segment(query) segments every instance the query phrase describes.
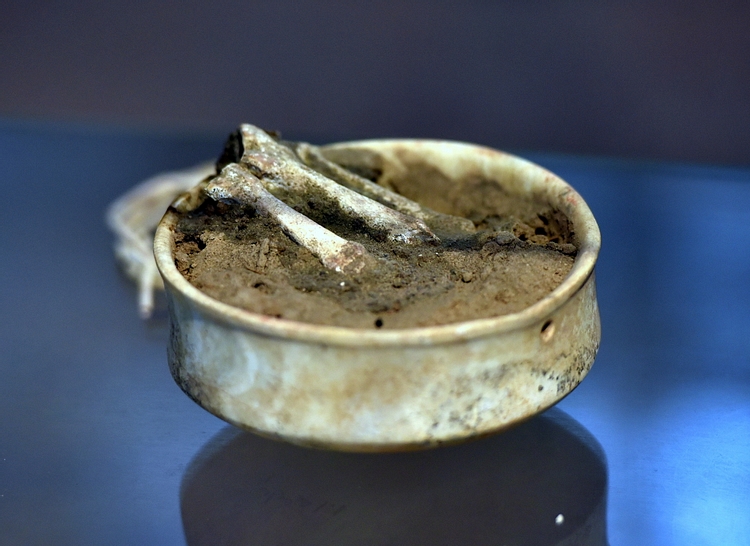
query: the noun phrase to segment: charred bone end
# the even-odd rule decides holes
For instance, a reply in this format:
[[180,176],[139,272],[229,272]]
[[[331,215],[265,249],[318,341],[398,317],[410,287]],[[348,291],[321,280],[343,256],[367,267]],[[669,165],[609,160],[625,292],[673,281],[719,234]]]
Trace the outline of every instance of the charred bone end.
[[[232,163],[241,163],[246,147],[253,149],[259,149],[265,143],[279,143],[281,136],[280,132],[260,129],[251,125],[243,124],[229,135],[220,156],[216,162],[216,172],[219,173],[223,168]],[[246,140],[249,140],[247,147]]]
[[232,163],[239,163],[244,152],[243,138],[240,129],[237,130],[231,133],[225,143],[222,153],[216,163],[217,174],[228,165]]

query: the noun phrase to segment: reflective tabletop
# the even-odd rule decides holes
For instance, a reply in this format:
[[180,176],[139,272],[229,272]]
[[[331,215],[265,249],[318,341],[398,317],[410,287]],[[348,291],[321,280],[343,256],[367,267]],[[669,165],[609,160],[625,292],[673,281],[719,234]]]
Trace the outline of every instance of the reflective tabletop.
[[0,278],[0,544],[157,544],[162,545],[265,544],[559,544],[750,544],[750,169],[668,164],[530,153],[522,154],[563,177],[583,195],[599,221],[604,243],[597,270],[603,341],[595,366],[581,385],[553,409],[505,433],[467,444],[420,452],[382,455],[348,454],[311,450],[263,439],[231,427],[198,407],[173,383],[166,362],[168,327],[163,302],[150,322],[138,318],[135,289],[116,267],[103,217],[107,204],[138,182],[160,171],[182,168],[219,154],[224,135],[187,135],[0,121],[0,181],[5,199],[0,216],[3,257]]

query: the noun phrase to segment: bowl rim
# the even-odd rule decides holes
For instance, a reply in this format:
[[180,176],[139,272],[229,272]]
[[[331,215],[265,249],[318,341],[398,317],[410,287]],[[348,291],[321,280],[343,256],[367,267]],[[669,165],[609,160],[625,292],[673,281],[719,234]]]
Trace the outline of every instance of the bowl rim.
[[380,330],[306,323],[254,313],[216,300],[195,287],[178,271],[173,258],[173,230],[180,215],[174,207],[169,208],[157,227],[154,239],[154,257],[168,293],[171,289],[180,294],[199,310],[218,322],[234,328],[254,332],[263,336],[288,339],[303,342],[350,347],[390,347],[421,346],[460,342],[519,330],[545,321],[576,294],[593,275],[601,243],[601,234],[593,214],[581,196],[564,180],[533,162],[508,153],[474,144],[443,140],[417,139],[371,139],[330,144],[323,148],[342,148],[351,147],[384,148],[407,145],[432,150],[442,147],[451,148],[455,151],[478,152],[495,161],[501,160],[530,177],[537,190],[542,188],[548,203],[562,211],[573,225],[578,242],[578,250],[572,269],[559,285],[540,300],[520,311],[499,316],[433,326]]

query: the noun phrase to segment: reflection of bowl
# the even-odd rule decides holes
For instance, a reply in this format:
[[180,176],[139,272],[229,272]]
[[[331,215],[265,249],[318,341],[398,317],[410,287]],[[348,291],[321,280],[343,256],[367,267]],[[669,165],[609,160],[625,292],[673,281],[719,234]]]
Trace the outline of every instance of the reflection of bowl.
[[522,200],[534,201],[561,212],[568,218],[578,251],[571,272],[555,290],[521,312],[449,325],[385,331],[314,325],[254,314],[214,300],[191,285],[176,269],[173,254],[177,213],[170,209],[160,224],[155,237],[155,255],[168,295],[171,324],[169,362],[173,376],[184,391],[207,410],[236,425],[255,432],[301,444],[344,450],[378,451],[428,447],[496,432],[550,407],[576,387],[591,367],[601,338],[593,272],[600,245],[600,232],[588,207],[573,189],[548,171],[519,158],[477,146],[447,142],[391,140],[336,144],[327,148],[329,154],[351,158],[354,149],[364,162],[363,169],[375,167],[387,176],[399,176],[408,184],[410,172],[432,172],[436,186],[425,190],[436,194],[490,187]]
[[606,513],[607,473],[605,455],[592,435],[562,411],[554,409],[500,436],[438,450],[377,456],[307,450],[259,438],[228,427],[219,433],[200,450],[185,472],[180,489],[180,504],[186,541],[190,546],[272,544],[412,544],[449,545],[521,544],[606,546]]

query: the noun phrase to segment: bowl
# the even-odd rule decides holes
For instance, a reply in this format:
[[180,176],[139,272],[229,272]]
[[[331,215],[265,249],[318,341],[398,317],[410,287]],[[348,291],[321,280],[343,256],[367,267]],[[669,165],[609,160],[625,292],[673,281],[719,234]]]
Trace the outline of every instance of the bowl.
[[189,196],[178,199],[158,225],[154,243],[156,263],[165,285],[170,319],[169,366],[175,381],[196,403],[223,420],[258,434],[306,446],[347,451],[394,451],[435,447],[499,432],[549,408],[572,391],[582,381],[593,364],[601,339],[594,270],[600,246],[600,233],[593,214],[578,193],[556,175],[524,159],[485,147],[457,142],[400,139],[336,143],[322,148],[331,159],[398,179],[407,186],[411,178],[429,186],[413,190],[434,195],[456,195],[471,191],[501,191],[512,197],[544,204],[566,216],[577,251],[572,268],[561,284],[537,302],[515,313],[445,325],[387,330],[370,330],[303,323],[256,314],[215,300],[191,285],[175,267],[174,234],[179,215],[177,203],[189,203]]

